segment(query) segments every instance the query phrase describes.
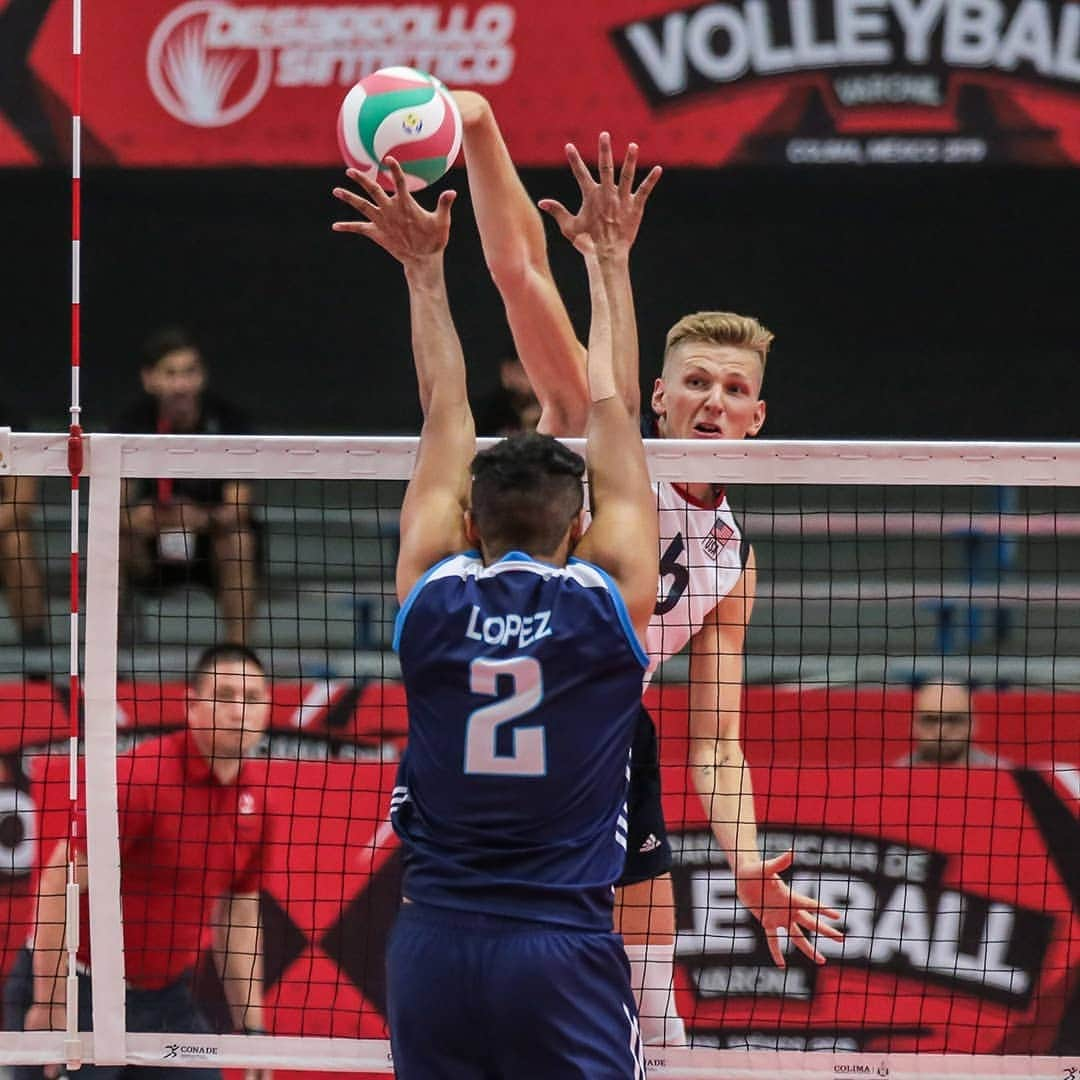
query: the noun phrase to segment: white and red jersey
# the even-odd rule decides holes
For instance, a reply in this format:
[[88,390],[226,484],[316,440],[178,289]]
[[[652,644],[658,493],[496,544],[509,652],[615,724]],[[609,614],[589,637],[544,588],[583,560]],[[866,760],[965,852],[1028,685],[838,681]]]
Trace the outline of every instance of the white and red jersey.
[[646,681],[660,662],[681,651],[718,603],[734,589],[744,568],[746,555],[742,534],[723,491],[714,505],[707,506],[692,499],[666,481],[652,484],[657,496],[660,548],[660,572],[656,606],[647,633],[647,651],[651,661]]

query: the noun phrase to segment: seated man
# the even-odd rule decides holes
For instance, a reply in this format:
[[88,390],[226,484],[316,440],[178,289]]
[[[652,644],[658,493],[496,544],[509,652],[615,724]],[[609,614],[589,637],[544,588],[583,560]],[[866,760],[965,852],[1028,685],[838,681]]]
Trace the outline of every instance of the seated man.
[[[224,616],[226,640],[242,644],[249,640],[257,599],[257,530],[252,518],[250,485],[244,482],[195,478],[125,481],[121,522],[121,557],[124,585],[149,588],[198,582],[216,593]],[[250,425],[238,409],[207,390],[207,370],[197,347],[186,331],[166,328],[148,340],[141,371],[143,397],[114,423],[114,430],[126,433],[192,434],[246,434]]]
[[[129,1031],[209,1032],[210,1026],[195,1001],[190,982],[208,932],[212,933],[214,956],[236,1030],[263,1031],[263,948],[259,911],[259,885],[270,839],[264,782],[246,759],[266,731],[270,710],[266,676],[260,658],[243,646],[224,645],[205,650],[192,673],[186,729],[148,740],[117,759],[127,1024]],[[65,988],[68,956],[64,941],[68,846],[60,841],[45,857],[38,885],[33,938],[14,965],[4,989],[4,1026],[16,1030],[64,1030],[66,1015]],[[76,864],[80,894],[79,979],[79,1027],[91,1030],[92,978],[84,827],[80,827]],[[221,1080],[218,1069],[180,1070],[185,1080]],[[123,1068],[83,1066],[79,1075],[117,1078]],[[41,1080],[41,1067],[20,1066],[14,1070],[15,1080]],[[46,1076],[57,1076],[57,1067],[48,1066]]]
[[[0,583],[23,646],[36,647],[47,645],[46,601],[43,569],[37,554],[33,531],[33,515],[38,503],[37,478],[25,476],[0,476]],[[0,423],[18,430],[25,427],[0,403]]]
[[913,734],[916,749],[897,764],[914,766],[918,765],[1003,768],[1011,768],[1010,762],[973,744],[973,720],[971,692],[967,686],[944,682],[930,682],[917,689],[913,703]]

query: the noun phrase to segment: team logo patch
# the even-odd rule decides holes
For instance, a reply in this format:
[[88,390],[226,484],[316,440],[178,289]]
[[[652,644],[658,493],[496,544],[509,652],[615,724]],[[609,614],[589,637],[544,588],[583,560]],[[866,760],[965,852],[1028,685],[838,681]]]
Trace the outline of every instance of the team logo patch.
[[701,541],[703,549],[708,556],[715,560],[735,534],[735,530],[725,522],[718,519],[711,530]]
[[252,815],[255,811],[255,801],[253,795],[249,792],[244,791],[240,794],[238,800],[238,810],[241,815]]
[[660,842],[653,833],[650,833],[643,842],[639,849],[639,854],[647,854],[655,850],[660,847]]

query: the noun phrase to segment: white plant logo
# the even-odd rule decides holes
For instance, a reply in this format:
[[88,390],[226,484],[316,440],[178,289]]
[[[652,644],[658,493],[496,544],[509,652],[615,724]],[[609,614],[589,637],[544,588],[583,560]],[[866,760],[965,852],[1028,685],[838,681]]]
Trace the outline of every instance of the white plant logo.
[[[150,40],[147,56],[147,72],[150,85],[158,101],[169,114],[182,122],[199,127],[220,127],[233,123],[252,111],[268,89],[272,78],[273,58],[271,49],[215,48],[210,32],[211,20],[228,20],[229,6],[213,0],[190,0],[171,11],[158,26]],[[248,84],[246,90],[229,98],[241,75]],[[255,67],[254,76],[249,72],[253,61]]]

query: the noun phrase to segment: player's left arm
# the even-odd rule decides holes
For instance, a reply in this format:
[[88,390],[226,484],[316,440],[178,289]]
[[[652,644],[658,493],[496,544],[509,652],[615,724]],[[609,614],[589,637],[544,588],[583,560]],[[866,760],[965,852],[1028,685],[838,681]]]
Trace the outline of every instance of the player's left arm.
[[464,356],[449,307],[444,270],[444,252],[449,237],[450,209],[456,193],[444,190],[433,213],[424,210],[408,192],[404,174],[396,160],[386,158],[397,189],[391,196],[355,169],[347,173],[365,192],[367,199],[339,187],[333,194],[363,215],[366,221],[336,222],[332,228],[369,237],[396,258],[403,267],[409,291],[413,353],[424,419],[417,458],[400,514],[400,543],[396,577],[398,599],[403,601],[417,580],[441,558],[469,549],[463,520],[470,489],[470,465],[475,452],[475,427],[467,396]]
[[797,948],[817,963],[825,962],[806,932],[817,932],[839,941],[843,936],[823,919],[838,919],[839,913],[826,908],[809,896],[792,892],[779,875],[792,864],[792,851],[763,861],[759,849],[751,774],[742,752],[740,729],[745,634],[753,607],[756,585],[756,565],[752,551],[736,588],[716,606],[690,641],[690,772],[703,803],[714,835],[726,854],[735,878],[739,899],[762,923],[772,959],[780,968],[785,966],[779,932],[783,927]]

